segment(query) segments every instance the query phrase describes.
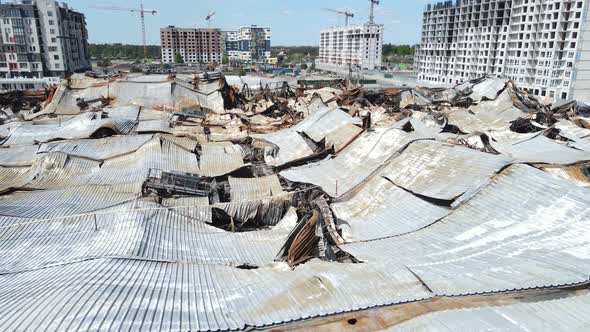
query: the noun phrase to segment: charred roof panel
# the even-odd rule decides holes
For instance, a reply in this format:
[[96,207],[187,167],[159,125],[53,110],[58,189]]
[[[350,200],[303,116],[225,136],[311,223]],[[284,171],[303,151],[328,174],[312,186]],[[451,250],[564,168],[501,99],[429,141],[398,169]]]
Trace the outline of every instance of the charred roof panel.
[[469,308],[440,311],[422,315],[388,329],[387,331],[411,331],[430,330],[443,331],[472,330],[527,331],[585,331],[590,324],[590,295],[586,293],[582,294],[564,298],[542,300],[538,302],[527,302],[498,306],[493,306],[477,308]]

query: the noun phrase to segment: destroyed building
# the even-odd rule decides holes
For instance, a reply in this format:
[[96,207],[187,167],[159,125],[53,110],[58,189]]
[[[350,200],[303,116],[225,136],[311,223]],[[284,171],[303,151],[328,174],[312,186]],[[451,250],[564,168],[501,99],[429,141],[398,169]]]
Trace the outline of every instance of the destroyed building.
[[[369,91],[340,80],[337,85],[314,90],[287,79],[256,77],[227,77],[215,72],[191,76],[125,75],[113,77],[71,76],[37,103],[14,102],[0,119],[0,330],[241,330],[255,328],[332,329],[455,330],[476,328],[582,330],[590,324],[589,256],[590,197],[590,107],[578,101],[547,106],[509,81],[487,78],[472,80],[448,89],[393,89]],[[5,111],[9,101],[0,99]]]

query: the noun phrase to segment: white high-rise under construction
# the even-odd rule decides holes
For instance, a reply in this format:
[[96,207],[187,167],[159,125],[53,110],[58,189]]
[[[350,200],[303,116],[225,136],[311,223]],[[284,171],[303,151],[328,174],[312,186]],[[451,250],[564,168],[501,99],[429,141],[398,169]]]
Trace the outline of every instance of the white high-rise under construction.
[[418,72],[418,82],[441,86],[450,86],[462,81],[482,76],[486,74],[512,80],[532,93],[550,100],[569,99],[590,100],[590,1],[586,0],[456,0],[427,6],[423,16],[421,42],[415,57],[415,66]]
[[322,29],[320,33],[320,40],[319,55],[316,64],[317,68],[329,70],[340,70],[377,69],[381,66],[382,56],[382,49],[384,28],[382,24],[375,24],[373,17],[373,5],[380,2],[375,0],[370,0],[371,4],[371,15],[368,23],[359,25],[348,25],[332,28]]

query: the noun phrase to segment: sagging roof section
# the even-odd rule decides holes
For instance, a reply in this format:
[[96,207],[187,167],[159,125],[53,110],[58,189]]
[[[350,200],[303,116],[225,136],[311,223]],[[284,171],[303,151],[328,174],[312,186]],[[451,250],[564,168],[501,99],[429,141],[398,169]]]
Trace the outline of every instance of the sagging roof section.
[[[265,328],[367,310],[385,306],[419,305],[424,316],[413,317],[392,328],[413,329],[427,324],[452,330],[475,326],[548,326],[567,316],[568,308],[577,306],[585,312],[585,297],[574,297],[589,284],[589,202],[587,192],[590,176],[587,143],[589,109],[577,102],[546,106],[510,82],[485,78],[464,82],[451,89],[407,89],[369,90],[334,79],[335,86],[312,90],[287,79],[259,77],[225,77],[217,72],[190,76],[132,75],[98,78],[75,74],[32,109],[13,109],[0,125],[0,304],[0,330],[235,330]],[[497,302],[473,301],[478,293],[508,301],[508,291],[527,298],[533,288],[541,295],[526,303],[497,307]],[[467,309],[430,313],[429,301],[449,297]],[[565,298],[548,302],[544,296],[556,290]],[[576,315],[579,322],[589,325],[588,315]]]

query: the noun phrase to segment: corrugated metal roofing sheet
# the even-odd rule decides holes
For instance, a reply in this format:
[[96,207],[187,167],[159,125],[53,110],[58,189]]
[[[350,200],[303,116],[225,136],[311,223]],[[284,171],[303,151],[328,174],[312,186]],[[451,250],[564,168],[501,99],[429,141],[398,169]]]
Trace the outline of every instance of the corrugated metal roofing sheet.
[[192,196],[188,197],[181,197],[163,198],[161,205],[167,207],[174,207],[174,212],[180,215],[186,216],[194,219],[209,223],[211,223],[213,218],[212,213],[212,207],[210,206],[209,197],[195,197]]
[[314,152],[311,148],[301,136],[301,135],[294,130],[288,129],[271,133],[258,135],[250,135],[253,137],[263,139],[276,145],[279,149],[278,153],[274,156],[269,154],[265,155],[265,162],[270,165],[277,166],[283,165],[289,162],[311,156]]
[[39,145],[23,145],[18,147],[6,148],[0,148],[0,166],[11,167],[19,167],[28,166],[32,165],[37,156],[36,155],[39,149]]
[[562,119],[555,124],[555,128],[560,129],[560,135],[568,138],[574,141],[573,143],[569,143],[569,145],[583,151],[590,151],[590,130],[585,128],[578,127],[570,121]]
[[179,84],[174,85],[173,93],[175,105],[177,107],[198,107],[215,112],[224,112],[224,101],[219,89],[220,87],[219,82],[207,83],[203,82],[199,84],[199,90],[193,90],[188,88],[183,85]]
[[493,78],[487,78],[484,81],[474,84],[467,81],[459,84],[454,88],[455,90],[467,93],[470,90],[469,98],[476,102],[480,102],[484,97],[489,100],[495,100],[499,92],[503,89],[506,83],[503,79]]
[[157,119],[155,120],[147,120],[139,121],[138,125],[134,130],[134,132],[139,133],[152,133],[156,132],[163,133],[173,134],[174,130],[172,127],[171,122],[167,119]]
[[283,77],[276,77],[272,78],[257,76],[241,76],[229,75],[224,77],[229,85],[235,86],[241,90],[245,83],[251,91],[256,91],[262,89],[264,89],[267,85],[269,89],[277,89],[282,87],[284,83],[291,85],[296,85],[297,78]]
[[[445,295],[460,295],[572,284],[588,281],[590,243],[587,233],[590,210],[587,190],[526,165],[516,165],[491,178],[510,159],[434,142],[415,142],[426,137],[441,139],[463,136],[442,132],[442,124],[430,114],[418,112],[391,128],[379,128],[364,133],[333,158],[281,172],[289,180],[319,185],[331,196],[342,196],[331,207],[342,222],[348,242],[340,247],[363,262],[358,264],[325,262],[315,259],[292,270],[286,264],[272,262],[298,219],[292,207],[293,193],[284,193],[276,176],[253,179],[230,178],[231,202],[209,204],[209,198],[182,197],[164,198],[160,206],[153,197],[140,198],[141,188],[150,168],[207,175],[224,175],[244,165],[241,147],[228,143],[202,145],[199,168],[195,140],[167,135],[132,136],[42,144],[40,155],[32,142],[66,138],[85,138],[103,124],[127,133],[136,125],[139,104],[161,109],[206,106],[222,110],[218,83],[204,84],[199,92],[164,80],[138,77],[114,82],[86,79],[71,83],[85,90],[59,88],[51,105],[33,117],[48,113],[77,114],[72,118],[0,125],[0,134],[19,148],[0,150],[0,165],[16,167],[0,167],[0,190],[18,189],[0,197],[0,305],[0,330],[123,330],[221,330],[257,327]],[[358,120],[337,109],[336,103],[323,104],[332,92],[324,88],[307,104],[297,103],[296,110],[310,116],[291,129],[268,135],[281,144],[276,165],[311,155],[311,149],[297,131],[305,132],[314,139],[335,143],[338,151],[360,131]],[[471,109],[476,119],[467,119],[465,128],[493,130],[490,134],[501,145],[520,135],[502,130],[520,112],[508,104],[506,92],[493,102],[483,102]],[[160,131],[206,140],[202,126],[169,127],[169,114],[151,110],[139,110],[139,130]],[[76,97],[93,98],[107,94],[115,98],[108,118],[91,119],[92,113],[79,114]],[[236,222],[254,221],[262,229],[240,233],[227,232],[212,226],[214,212],[217,217],[227,213]],[[231,127],[210,127],[211,140],[246,137],[236,121]],[[437,206],[408,190],[447,199],[469,192],[449,209]],[[475,99],[492,96],[499,82],[473,86]],[[436,101],[456,97],[456,91],[421,91]],[[539,157],[542,145],[522,153]],[[408,133],[399,128],[409,121],[416,131]],[[413,102],[431,103],[416,92]],[[382,175],[403,186],[399,188]],[[564,155],[550,158],[563,161]]]
[[273,226],[280,222],[286,212],[292,204],[293,200],[293,194],[283,194],[254,200],[240,201],[225,203],[217,203],[212,206],[224,211],[236,221],[240,223],[253,222],[260,225],[267,226]]
[[242,150],[239,145],[235,145],[230,142],[220,142],[216,143],[210,142],[212,143],[206,143],[202,145],[202,153],[200,156],[200,174],[207,176],[218,176],[226,174],[238,169],[244,165],[242,154]]
[[167,120],[171,119],[173,113],[169,113],[164,110],[157,110],[146,108],[141,108],[139,114],[138,120],[140,121],[155,120]]
[[495,155],[474,150],[461,146],[456,146],[434,141],[419,141],[411,144],[402,153],[383,169],[382,175],[396,184],[414,193],[442,200],[451,200],[474,188],[478,187],[484,184],[499,170],[511,162],[509,158],[499,155]]
[[435,222],[450,213],[449,209],[435,206],[396,186],[384,178],[376,177],[368,183],[351,199],[345,202],[332,204],[331,207],[335,215],[341,222],[344,237],[348,242],[372,240],[399,235],[418,230]]
[[0,262],[0,274],[10,273],[46,267],[50,265],[70,263],[91,258],[110,257],[124,257],[184,263],[223,264],[234,266],[245,264],[260,266],[272,264],[291,229],[297,221],[297,216],[293,209],[288,212],[281,222],[284,226],[255,232],[232,233],[210,226],[202,221],[177,213],[176,209],[162,209],[159,204],[135,202],[104,211],[67,218],[48,220],[37,220],[0,227],[0,252],[5,259]]
[[129,105],[127,106],[116,106],[108,108],[104,108],[103,111],[107,113],[110,118],[121,118],[133,120],[138,120],[139,113],[140,109],[140,106]]
[[116,205],[136,199],[139,196],[135,193],[122,191],[113,185],[109,187],[90,186],[82,187],[75,187],[67,189],[28,191],[18,191],[8,195],[0,196],[0,216],[42,219],[82,214]]
[[551,174],[555,175],[568,180],[580,186],[585,187],[590,187],[590,178],[588,174],[582,170],[580,165],[572,165],[574,166],[552,167],[548,167],[542,168],[547,172]]
[[57,330],[99,330],[103,329],[162,330],[219,330],[242,329],[248,326],[262,327],[289,321],[322,316],[381,305],[400,303],[430,296],[407,269],[383,272],[363,264],[339,264],[339,273],[334,273],[334,264],[316,261],[308,263],[293,271],[284,263],[271,267],[247,270],[219,265],[193,264],[178,264],[146,260],[122,259],[94,259],[86,261],[15,274],[1,275],[0,280],[3,286],[0,292],[0,330],[15,329],[35,330],[46,328]]
[[0,166],[0,193],[13,188],[17,187],[21,187],[28,183],[31,180],[29,176],[29,167],[4,167]]
[[166,171],[174,171],[188,173],[199,174],[199,169],[196,155],[165,139],[160,138],[156,137],[144,145],[134,153],[106,160],[102,165],[99,172],[88,177],[87,184],[102,185],[110,185],[114,183],[121,184],[125,184],[129,186],[127,190],[140,193],[143,182],[147,179],[148,172],[150,168],[160,169]]
[[477,330],[498,331],[587,331],[590,324],[590,295],[586,294],[562,298],[542,300],[538,302],[527,302],[498,306],[458,309],[442,311],[425,314],[404,322],[389,329],[386,331],[422,331],[426,330],[441,331],[473,331]]
[[98,139],[71,140],[46,143],[41,145],[38,153],[62,152],[70,155],[77,156],[98,160],[102,160],[112,158],[121,155],[134,152],[153,137],[152,135],[134,135],[132,136],[116,136]]
[[163,138],[186,150],[191,152],[195,151],[196,147],[199,143],[198,141],[189,137],[178,137],[170,135],[162,135]]
[[119,134],[127,134],[132,130],[136,123],[135,121],[122,118],[101,118],[101,113],[83,113],[73,118],[62,121],[60,120],[40,122],[38,123],[25,122],[15,130],[3,144],[4,146],[23,145],[30,145],[36,142],[46,142],[57,139],[67,139],[88,138],[100,128],[110,128]]
[[461,295],[573,284],[588,281],[587,271],[590,267],[589,243],[587,231],[590,213],[587,191],[583,188],[573,187],[568,182],[526,165],[513,165],[495,178],[475,196],[447,217],[425,229],[404,236],[368,242],[346,244],[341,247],[359,259],[371,262],[382,262],[387,266],[401,264],[409,267],[437,295]]
[[326,137],[327,146],[334,145],[336,150],[339,151],[357,136],[363,129],[354,125],[359,123],[359,119],[351,117],[349,114],[339,109],[331,109],[327,107],[314,113],[309,117],[295,126],[295,130],[303,132],[316,142],[319,142]]
[[136,82],[120,80],[110,84],[109,92],[109,96],[115,99],[114,102],[115,105],[135,105],[149,107],[159,107],[167,105],[173,105],[172,86],[172,81],[147,83],[143,82]]
[[522,162],[558,164],[570,164],[582,161],[590,160],[590,152],[576,149],[568,147],[565,143],[559,143],[544,136],[542,132],[534,134],[512,134],[507,137],[494,133],[491,134],[496,140],[490,142],[494,149],[510,157]]
[[6,188],[19,187],[24,187],[36,189],[54,189],[69,188],[73,186],[99,186],[108,187],[114,185],[125,186],[124,191],[129,192],[140,193],[143,182],[147,179],[149,168],[199,174],[199,169],[196,155],[173,143],[166,139],[156,136],[142,145],[134,152],[107,159],[103,162],[69,155],[59,152],[54,152],[40,155],[32,166],[18,171],[19,177],[15,177],[13,181],[5,182]]
[[30,181],[24,186],[28,189],[61,189],[84,185],[88,183],[88,178],[100,171],[101,162],[77,157],[73,157],[63,153],[51,153],[40,155],[33,166],[31,167],[28,176]]
[[373,131],[364,133],[333,159],[329,159],[299,167],[295,167],[281,172],[280,175],[294,182],[311,183],[319,186],[331,196],[335,197],[342,195],[361,183],[369,176],[412,139],[411,135],[397,128],[378,128]]
[[283,191],[277,175],[271,175],[269,176],[250,178],[243,178],[229,177],[230,192],[231,202],[254,200],[283,194]]

